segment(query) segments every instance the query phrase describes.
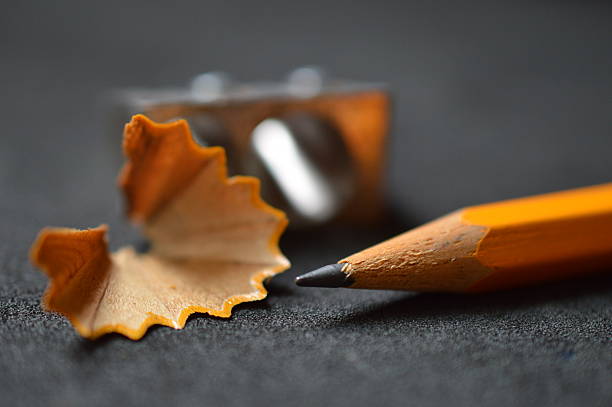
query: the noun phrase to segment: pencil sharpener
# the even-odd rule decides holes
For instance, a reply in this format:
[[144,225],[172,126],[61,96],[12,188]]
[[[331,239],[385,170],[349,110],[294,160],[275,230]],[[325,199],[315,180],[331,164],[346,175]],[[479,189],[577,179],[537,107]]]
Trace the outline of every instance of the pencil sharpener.
[[318,68],[304,67],[291,72],[286,81],[274,82],[239,83],[231,80],[227,74],[219,72],[204,73],[194,78],[189,87],[161,89],[126,89],[116,92],[113,97],[117,124],[127,122],[133,114],[142,113],[159,122],[186,119],[196,140],[203,145],[225,147],[230,175],[239,174],[257,176],[261,181],[261,193],[266,202],[283,210],[288,214],[292,226],[314,226],[333,221],[343,221],[365,223],[376,221],[383,208],[382,190],[386,140],[390,118],[390,100],[384,85],[327,78]]

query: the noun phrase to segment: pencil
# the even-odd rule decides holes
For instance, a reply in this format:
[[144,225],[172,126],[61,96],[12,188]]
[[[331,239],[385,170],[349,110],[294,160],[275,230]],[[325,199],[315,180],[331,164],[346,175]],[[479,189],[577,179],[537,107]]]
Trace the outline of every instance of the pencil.
[[464,208],[352,255],[333,265],[326,266],[297,277],[296,284],[300,286],[390,289],[430,292],[482,292],[499,290],[571,277],[602,270],[612,271],[612,183],[602,185]]

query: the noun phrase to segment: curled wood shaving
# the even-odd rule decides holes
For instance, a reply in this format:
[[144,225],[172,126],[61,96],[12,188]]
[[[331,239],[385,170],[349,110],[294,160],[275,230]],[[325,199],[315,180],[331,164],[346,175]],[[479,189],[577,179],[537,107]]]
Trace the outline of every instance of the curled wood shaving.
[[230,317],[233,305],[263,299],[267,293],[262,281],[290,267],[278,247],[278,241],[287,224],[285,214],[264,203],[259,196],[259,181],[251,177],[238,176],[227,178],[224,149],[217,147],[203,148],[194,143],[185,120],[161,125],[138,114],[125,126],[124,147],[128,160],[118,180],[125,196],[128,218],[139,226],[151,243],[151,250],[141,255],[129,246],[109,254],[106,239],[106,225],[88,230],[48,228],[41,231],[31,250],[31,260],[49,276],[50,284],[43,298],[43,305],[47,310],[61,313],[69,319],[82,336],[93,339],[110,332],[117,332],[135,340],[141,338],[151,325],[159,324],[181,329],[191,313],[199,312],[221,317]]

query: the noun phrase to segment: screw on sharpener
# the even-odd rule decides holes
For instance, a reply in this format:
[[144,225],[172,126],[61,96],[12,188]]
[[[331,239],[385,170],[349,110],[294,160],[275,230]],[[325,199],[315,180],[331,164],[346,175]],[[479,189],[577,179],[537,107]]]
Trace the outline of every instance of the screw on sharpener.
[[201,73],[192,79],[190,88],[193,99],[198,102],[210,102],[221,98],[225,95],[232,84],[232,80],[228,74],[220,71],[213,72]]
[[315,66],[304,66],[306,67],[301,67],[294,70],[288,75],[287,80],[288,91],[297,97],[312,97],[321,92],[325,83],[328,78],[328,76],[324,70]]

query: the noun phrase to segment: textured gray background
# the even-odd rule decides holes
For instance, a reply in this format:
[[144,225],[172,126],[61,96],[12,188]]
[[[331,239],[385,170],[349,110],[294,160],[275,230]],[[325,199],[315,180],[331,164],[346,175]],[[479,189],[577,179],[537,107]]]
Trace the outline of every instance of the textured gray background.
[[[447,2],[293,2],[263,3],[195,2],[2,2],[0,17],[0,293],[0,400],[3,405],[163,404],[224,405],[469,405],[612,406],[612,279],[605,276],[503,293],[468,297],[462,296],[295,288],[291,281],[298,273],[336,259],[390,235],[464,205],[609,181],[612,168],[612,52],[612,9],[603,2],[524,2],[519,4]],[[137,234],[124,223],[114,182],[117,144],[113,144],[100,95],[113,87],[180,84],[199,71],[223,69],[244,80],[281,78],[292,66],[317,63],[348,78],[387,81],[394,91],[396,106],[388,175],[389,199],[398,212],[381,228],[365,230],[355,226],[323,233],[288,233],[281,244],[295,267],[271,282],[268,300],[238,307],[230,321],[203,316],[193,317],[182,332],[163,327],[154,328],[138,343],[113,335],[96,342],[83,341],[64,318],[42,312],[38,301],[47,281],[28,262],[27,251],[39,228],[48,225],[86,227],[108,222],[113,248],[137,240]]]

